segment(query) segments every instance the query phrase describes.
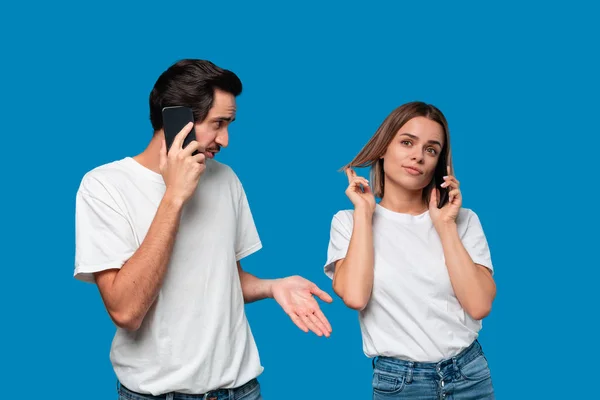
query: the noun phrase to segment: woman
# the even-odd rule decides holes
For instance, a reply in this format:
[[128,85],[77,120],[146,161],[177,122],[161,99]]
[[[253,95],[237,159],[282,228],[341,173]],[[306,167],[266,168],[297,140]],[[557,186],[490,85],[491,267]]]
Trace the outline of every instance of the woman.
[[[412,102],[399,107],[386,118],[375,134],[345,170],[349,181],[346,192],[355,210],[341,210],[333,217],[325,272],[333,281],[333,289],[349,308],[358,310],[365,354],[373,359],[374,370],[372,383],[374,399],[494,399],[494,392],[488,365],[477,338],[482,320],[490,311],[496,292],[489,248],[479,219],[473,211],[461,207],[462,199],[458,180],[453,176],[448,126],[445,117],[436,107],[420,102]],[[366,179],[357,175],[351,167],[371,167],[371,187]],[[377,205],[375,197],[382,199]]]

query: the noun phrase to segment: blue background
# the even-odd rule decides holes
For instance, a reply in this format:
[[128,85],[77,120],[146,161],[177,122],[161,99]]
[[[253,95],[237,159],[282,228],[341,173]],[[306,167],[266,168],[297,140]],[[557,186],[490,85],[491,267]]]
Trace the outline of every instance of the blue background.
[[[306,2],[223,4],[192,2],[171,6],[168,2],[131,4],[63,2],[8,4],[2,5],[2,85],[0,111],[2,115],[2,288],[3,398],[25,397],[115,399],[115,379],[107,356],[114,331],[95,287],[74,280],[74,199],[82,174],[98,165],[142,151],[152,134],[148,116],[148,95],[158,75],[178,58],[205,58],[239,74],[245,89],[238,101],[238,118],[231,128],[230,145],[218,158],[235,169],[245,186],[265,249],[243,262],[246,270],[265,278],[301,274],[332,294],[331,283],[322,272],[332,214],[351,205],[344,194],[347,181],[338,169],[358,152],[388,113],[402,103],[419,99],[441,107],[450,122],[456,172],[464,194],[464,205],[478,212],[488,237],[496,270],[498,296],[480,338],[489,359],[498,399],[577,398],[596,392],[597,348],[598,218],[597,214],[598,96],[598,10],[571,0],[553,5],[461,4],[366,3],[330,5]],[[357,316],[338,299],[323,308],[334,329],[329,340],[299,331],[272,300],[248,305],[247,312],[266,369],[261,379],[265,399],[370,398],[371,364],[362,352]]]

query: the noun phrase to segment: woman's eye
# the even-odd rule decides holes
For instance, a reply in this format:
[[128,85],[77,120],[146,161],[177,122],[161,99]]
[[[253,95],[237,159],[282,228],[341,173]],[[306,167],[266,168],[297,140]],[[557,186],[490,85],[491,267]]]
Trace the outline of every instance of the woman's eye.
[[437,153],[436,149],[432,148],[428,148],[426,151],[430,152],[431,154],[436,155]]
[[411,142],[407,140],[404,140],[400,142],[403,143],[401,144],[408,146],[412,144]]

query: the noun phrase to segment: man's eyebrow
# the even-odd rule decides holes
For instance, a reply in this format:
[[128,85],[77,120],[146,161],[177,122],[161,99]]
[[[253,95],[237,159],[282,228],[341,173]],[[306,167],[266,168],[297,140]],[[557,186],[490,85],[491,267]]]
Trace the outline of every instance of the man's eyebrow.
[[[410,133],[405,132],[400,134],[401,136],[404,135],[416,140],[420,139],[416,136]],[[426,143],[435,144],[439,146],[439,147],[443,147],[441,143],[438,141],[434,140],[430,140]]]
[[235,117],[227,116],[219,116],[214,118],[213,121],[220,121],[231,122],[235,121]]

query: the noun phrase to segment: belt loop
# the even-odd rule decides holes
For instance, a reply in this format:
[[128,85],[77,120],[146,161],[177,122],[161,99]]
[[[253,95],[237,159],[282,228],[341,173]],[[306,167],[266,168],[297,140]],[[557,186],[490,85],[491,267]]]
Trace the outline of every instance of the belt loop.
[[457,363],[457,359],[456,357],[452,357],[453,370],[455,378],[457,378],[458,379],[460,375]]
[[407,383],[410,384],[412,382],[414,366],[414,362],[410,361],[409,363],[408,361],[408,374],[406,380]]
[[374,357],[373,357],[372,361],[372,365],[373,369],[375,369],[376,361],[378,357],[376,356]]

